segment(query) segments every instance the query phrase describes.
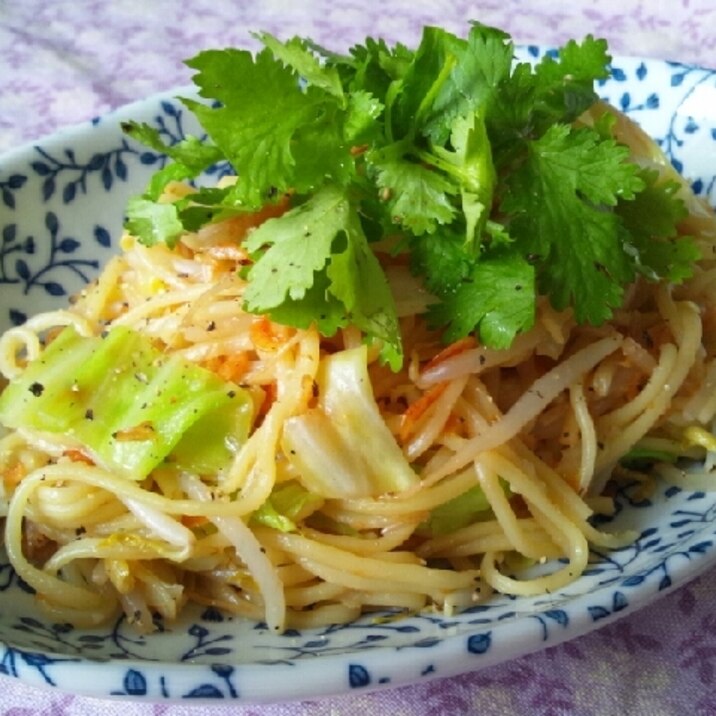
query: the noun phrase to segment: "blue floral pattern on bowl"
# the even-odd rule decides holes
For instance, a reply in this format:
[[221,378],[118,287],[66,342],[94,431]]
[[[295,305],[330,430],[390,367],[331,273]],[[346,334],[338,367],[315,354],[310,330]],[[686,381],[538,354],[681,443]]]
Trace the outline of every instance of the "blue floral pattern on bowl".
[[[617,516],[601,525],[606,529],[635,528],[640,536],[633,544],[615,551],[594,551],[587,571],[575,584],[548,596],[518,599],[502,596],[452,617],[428,613],[407,618],[389,614],[366,617],[352,624],[275,636],[264,625],[245,622],[214,610],[194,608],[176,625],[159,624],[156,634],[137,636],[122,619],[102,629],[87,631],[45,620],[35,607],[30,589],[17,577],[3,555],[0,560],[0,672],[31,682],[95,696],[158,700],[227,698],[246,703],[314,697],[324,694],[395,685],[477,669],[575,637],[646,604],[710,566],[716,556],[716,493],[689,493],[664,485],[647,501],[636,500],[627,488],[620,494]],[[126,202],[166,159],[133,143],[122,134],[119,123],[130,118],[155,124],[170,142],[200,131],[173,93],[138,102],[88,125],[68,130],[4,156],[0,162],[0,330],[22,322],[29,314],[58,305],[92,278],[117,247]],[[634,58],[616,58],[612,78],[599,86],[599,93],[645,127],[702,196],[716,205],[716,72],[686,65]],[[545,50],[528,46],[520,50],[521,58],[538,58]]]

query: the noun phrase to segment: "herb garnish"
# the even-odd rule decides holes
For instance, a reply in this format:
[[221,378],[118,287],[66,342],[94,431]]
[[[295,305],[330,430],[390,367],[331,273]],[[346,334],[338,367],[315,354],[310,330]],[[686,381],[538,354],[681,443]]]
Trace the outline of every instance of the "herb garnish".
[[[514,45],[506,32],[474,23],[466,39],[429,26],[416,50],[370,38],[343,57],[296,37],[284,43],[268,34],[258,34],[265,47],[257,54],[235,49],[204,51],[189,61],[199,93],[210,105],[184,98],[209,136],[205,142],[193,137],[166,147],[157,131],[146,124],[126,123],[127,133],[167,153],[173,161],[155,175],[144,195],[129,202],[127,228],[143,242],[175,244],[182,232],[242,212],[253,211],[289,192],[293,208],[250,233],[246,245],[255,260],[248,271],[245,309],[297,327],[315,323],[326,336],[351,323],[382,345],[381,358],[396,370],[402,363],[401,335],[389,287],[374,247],[409,253],[410,265],[436,299],[426,318],[450,340],[475,332],[486,346],[503,348],[534,323],[537,297],[545,294],[557,309],[572,308],[578,321],[597,325],[609,319],[622,300],[625,287],[636,278],[684,280],[698,254],[692,242],[675,231],[684,209],[671,183],[657,180],[630,160],[628,149],[613,139],[609,113],[587,123],[578,118],[598,100],[594,85],[608,77],[610,58],[605,40],[572,41],[534,64],[514,62]],[[170,205],[156,201],[169,180],[192,179],[217,161],[229,161],[240,178],[233,187],[203,189]]]

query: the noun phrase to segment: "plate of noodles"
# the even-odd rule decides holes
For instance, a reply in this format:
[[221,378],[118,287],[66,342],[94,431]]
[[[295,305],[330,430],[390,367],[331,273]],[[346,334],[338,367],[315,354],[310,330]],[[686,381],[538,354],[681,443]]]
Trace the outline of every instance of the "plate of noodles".
[[[586,633],[654,600],[713,564],[716,553],[716,492],[709,491],[716,452],[716,287],[716,71],[675,63],[619,56],[593,85],[599,100],[564,129],[590,142],[618,143],[649,180],[651,195],[677,205],[659,251],[630,246],[641,270],[606,321],[579,322],[574,311],[538,293],[530,323],[505,342],[488,311],[464,336],[423,319],[439,288],[426,289],[403,254],[402,232],[438,238],[448,218],[426,223],[398,202],[402,176],[356,116],[382,117],[365,88],[346,99],[323,68],[343,61],[327,52],[320,68],[306,59],[315,49],[262,37],[270,52],[253,66],[270,78],[283,66],[304,77],[300,98],[333,97],[351,119],[340,126],[362,138],[349,151],[362,182],[375,169],[377,198],[390,207],[395,227],[369,243],[374,251],[346,269],[344,245],[373,231],[367,199],[357,226],[335,183],[312,194],[298,173],[257,198],[240,187],[241,177],[287,158],[237,149],[234,164],[215,152],[206,131],[221,145],[221,130],[195,119],[231,108],[231,98],[208,104],[190,87],[154,97],[11,152],[0,160],[0,367],[2,374],[0,461],[5,548],[0,559],[0,670],[25,682],[100,697],[158,700],[227,698],[246,703],[296,699],[404,684],[479,669]],[[483,250],[496,261],[520,242],[520,215],[510,216],[500,172],[490,175],[488,202],[481,179],[469,190],[445,189],[454,157],[481,144],[492,125],[456,121],[447,139],[424,101],[410,117],[425,119],[431,144],[416,142],[410,170],[449,198],[448,215],[488,242]],[[267,294],[259,279],[282,286],[298,272],[291,258],[277,264],[273,250],[298,222],[309,239],[314,215],[341,225],[329,238],[330,262],[313,267],[319,287],[286,290],[292,301],[258,311]],[[353,300],[327,282],[356,270],[383,303]],[[556,68],[558,53],[523,46],[514,52],[526,65]],[[295,130],[293,163],[310,163],[311,132]],[[626,226],[631,216],[616,200],[591,202]],[[308,322],[296,317],[306,304],[337,314]],[[520,271],[551,271],[533,253]],[[396,99],[391,122],[413,122]],[[385,287],[394,298],[394,314],[385,314]],[[402,342],[389,347],[393,318]],[[602,276],[615,271],[590,258]],[[439,105],[445,93],[422,94]],[[505,148],[493,142],[495,164]],[[213,68],[192,64],[208,77]]]

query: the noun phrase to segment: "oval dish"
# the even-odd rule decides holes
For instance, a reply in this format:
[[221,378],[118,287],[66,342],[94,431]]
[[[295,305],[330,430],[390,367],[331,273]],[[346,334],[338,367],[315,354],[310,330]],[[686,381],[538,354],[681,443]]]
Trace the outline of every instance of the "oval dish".
[[[157,700],[229,698],[241,703],[280,701],[397,685],[479,669],[578,636],[642,606],[693,577],[716,561],[716,493],[688,493],[664,485],[647,501],[637,501],[627,487],[619,496],[618,513],[603,527],[610,529],[636,528],[640,536],[635,543],[617,551],[593,554],[589,569],[575,584],[546,597],[516,599],[502,596],[453,617],[430,614],[399,618],[370,616],[350,625],[274,636],[266,628],[207,609],[188,610],[180,621],[149,636],[137,636],[122,619],[102,629],[85,631],[46,621],[2,554],[0,566],[0,671],[33,684],[94,696]],[[191,90],[180,90],[135,103],[107,116],[11,152],[0,159],[0,330],[15,325],[34,313],[60,304],[94,275],[117,247],[127,198],[138,192],[164,159],[124,138],[119,123],[129,118],[157,125],[167,138],[178,139],[197,129],[176,96]],[[611,79],[598,87],[599,93],[643,126],[659,143],[701,196],[716,204],[716,72],[692,66],[638,58],[616,58]],[[520,49],[522,58],[540,57],[542,49],[530,47]]]

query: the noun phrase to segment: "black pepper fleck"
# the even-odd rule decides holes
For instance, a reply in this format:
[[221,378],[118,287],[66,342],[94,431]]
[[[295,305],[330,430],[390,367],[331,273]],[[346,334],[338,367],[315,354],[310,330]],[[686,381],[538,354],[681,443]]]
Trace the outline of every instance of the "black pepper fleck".
[[29,391],[36,397],[41,396],[44,391],[44,385],[38,382],[33,382],[29,387]]

